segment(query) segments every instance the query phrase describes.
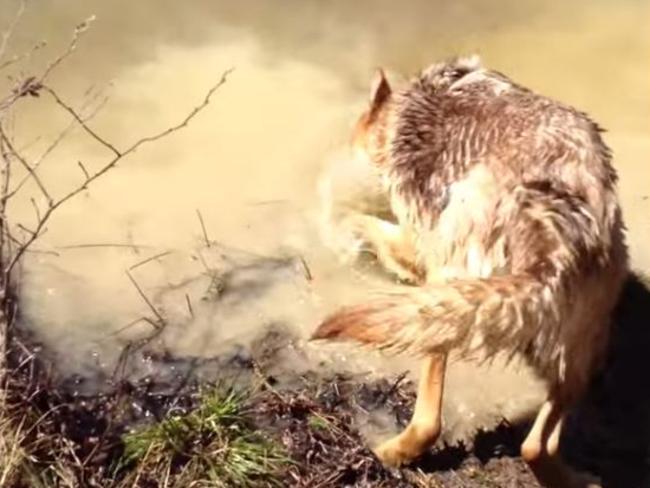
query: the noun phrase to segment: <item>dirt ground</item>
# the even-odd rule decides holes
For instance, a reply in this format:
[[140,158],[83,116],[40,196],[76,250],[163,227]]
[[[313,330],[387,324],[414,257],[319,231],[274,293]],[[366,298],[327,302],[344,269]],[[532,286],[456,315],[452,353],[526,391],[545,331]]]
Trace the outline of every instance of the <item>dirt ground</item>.
[[[119,436],[127,427],[162,417],[170,410],[188,408],[196,401],[200,386],[192,372],[208,367],[219,371],[224,380],[255,387],[246,405],[254,427],[282,444],[292,459],[282,481],[284,486],[307,487],[531,487],[538,486],[517,452],[527,429],[526,421],[515,426],[504,422],[493,430],[478,432],[469,443],[453,445],[440,445],[414,464],[398,470],[384,470],[369,449],[362,427],[378,412],[404,426],[408,421],[414,399],[414,385],[403,376],[370,378],[360,375],[324,375],[314,372],[276,377],[271,372],[276,355],[294,340],[282,327],[270,327],[247,349],[239,349],[229,355],[206,359],[175,357],[154,354],[143,349],[131,357],[137,361],[145,359],[162,374],[112,384],[105,394],[84,395],[82,378],[70,378],[57,388],[40,388],[28,398],[44,411],[56,411],[50,427],[63,432],[77,445],[76,455],[88,460],[87,469],[99,472],[119,450]],[[596,378],[588,395],[570,416],[561,446],[564,456],[577,468],[590,471],[601,477],[604,487],[621,488],[650,487],[650,379],[645,373],[650,370],[650,289],[635,277],[628,283],[618,311],[613,343],[605,370]],[[25,377],[34,376],[23,367]]]

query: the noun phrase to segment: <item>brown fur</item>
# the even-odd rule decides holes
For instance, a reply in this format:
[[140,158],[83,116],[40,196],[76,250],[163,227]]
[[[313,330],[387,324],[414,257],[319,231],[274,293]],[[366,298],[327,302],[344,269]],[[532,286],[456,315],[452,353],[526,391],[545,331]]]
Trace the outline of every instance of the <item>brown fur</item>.
[[[363,215],[362,235],[376,248],[378,257],[390,269],[421,286],[400,286],[364,304],[345,307],[326,319],[313,334],[318,339],[353,339],[379,348],[422,355],[453,353],[463,358],[490,357],[501,352],[525,357],[548,385],[550,403],[561,413],[576,400],[601,362],[609,336],[610,315],[627,272],[627,256],[622,219],[616,195],[616,174],[611,164],[610,151],[601,138],[601,129],[582,112],[530,91],[497,72],[483,69],[475,58],[435,64],[401,89],[393,92],[381,71],[372,87],[370,108],[360,118],[353,132],[353,147],[380,169],[398,225]],[[555,413],[541,420],[557,423]]]

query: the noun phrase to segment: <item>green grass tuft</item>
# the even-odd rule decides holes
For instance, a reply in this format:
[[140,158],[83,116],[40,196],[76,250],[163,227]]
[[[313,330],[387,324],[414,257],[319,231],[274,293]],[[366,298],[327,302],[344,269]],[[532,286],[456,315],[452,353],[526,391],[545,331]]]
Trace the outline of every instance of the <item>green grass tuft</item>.
[[203,393],[200,405],[195,410],[183,415],[171,415],[159,423],[135,431],[124,436],[124,452],[120,465],[121,469],[127,467],[133,478],[138,475],[173,480],[172,486],[181,486],[192,481],[193,486],[243,486],[278,485],[276,477],[289,460],[277,445],[252,429],[246,422],[243,408],[244,396],[232,390],[216,389]]
[[309,415],[308,422],[308,426],[312,429],[318,431],[326,431],[331,430],[330,422],[321,416],[313,413]]

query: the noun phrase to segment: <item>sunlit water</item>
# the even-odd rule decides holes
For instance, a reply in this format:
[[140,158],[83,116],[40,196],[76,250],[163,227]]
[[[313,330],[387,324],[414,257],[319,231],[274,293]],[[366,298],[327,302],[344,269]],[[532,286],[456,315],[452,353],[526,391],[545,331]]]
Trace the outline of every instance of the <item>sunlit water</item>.
[[[211,357],[248,342],[269,324],[284,323],[300,337],[307,337],[321,316],[341,303],[359,299],[381,279],[339,263],[322,244],[318,231],[317,177],[345,143],[350,125],[364,102],[373,67],[386,66],[397,79],[449,54],[478,52],[486,65],[499,69],[525,85],[585,110],[609,130],[605,137],[614,150],[634,267],[650,271],[650,174],[646,166],[650,158],[650,32],[646,26],[650,11],[648,1],[507,2],[398,2],[378,1],[191,2],[47,1],[29,5],[13,39],[16,52],[44,38],[50,43],[27,64],[35,70],[63,48],[77,23],[95,13],[97,18],[75,52],[55,73],[50,84],[75,107],[83,105],[88,87],[101,90],[109,98],[89,124],[119,148],[181,120],[227,68],[235,68],[210,105],[183,130],[136,152],[84,193],[61,208],[27,260],[22,285],[23,319],[54,352],[64,372],[82,374],[95,367],[111,370],[122,345],[151,331],[146,321],[124,327],[151,312],[125,272],[153,255],[165,255],[131,270],[132,276],[169,324],[156,345],[174,354]],[[477,370],[475,366],[455,364],[449,373],[445,414],[447,426],[458,432],[489,422],[502,414],[517,415],[539,401],[539,390],[525,371]],[[62,194],[84,178],[77,162],[98,169],[111,153],[77,129],[44,162],[39,173],[54,195]],[[304,353],[286,355],[286,368],[295,371],[318,367],[392,374],[414,365],[404,358],[388,359],[341,346],[308,345]],[[15,120],[15,136],[26,153],[36,158],[69,122],[68,116],[46,99],[23,100]],[[28,228],[34,219],[30,196],[44,203],[32,184],[9,211]],[[207,268],[231,273],[226,294],[215,303]],[[0,23],[5,24],[18,3],[4,0],[0,4]],[[209,238],[222,244],[202,250],[204,238],[197,211],[201,214]]]

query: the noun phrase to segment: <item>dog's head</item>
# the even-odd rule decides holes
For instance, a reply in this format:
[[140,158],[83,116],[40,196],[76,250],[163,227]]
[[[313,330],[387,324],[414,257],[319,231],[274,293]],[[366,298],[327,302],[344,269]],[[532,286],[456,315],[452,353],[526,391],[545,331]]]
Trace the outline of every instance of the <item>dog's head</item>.
[[386,143],[386,118],[392,96],[392,90],[382,69],[377,69],[370,90],[369,105],[358,119],[354,127],[351,140],[352,148],[356,156],[368,158],[377,165],[381,165],[383,161],[383,155]]

